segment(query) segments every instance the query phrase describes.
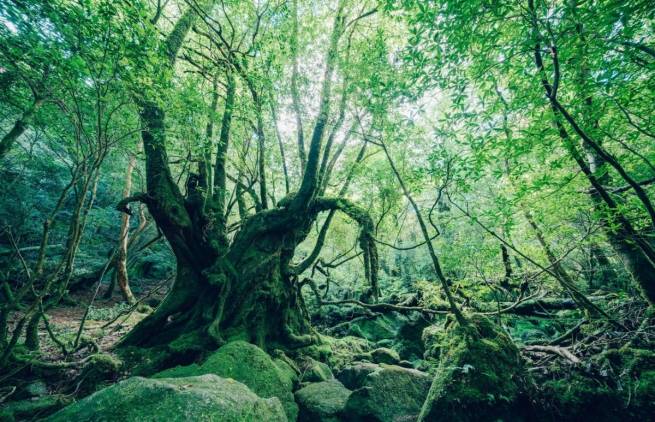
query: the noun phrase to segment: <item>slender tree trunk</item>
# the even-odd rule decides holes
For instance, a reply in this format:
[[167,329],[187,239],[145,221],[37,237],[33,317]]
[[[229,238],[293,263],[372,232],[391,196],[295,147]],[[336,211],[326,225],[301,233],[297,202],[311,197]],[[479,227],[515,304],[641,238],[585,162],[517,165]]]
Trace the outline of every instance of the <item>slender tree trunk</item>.
[[504,289],[509,290],[511,286],[512,268],[509,252],[506,246],[501,243],[500,245],[502,261],[503,263],[505,273],[502,282],[501,280],[501,285]]
[[284,176],[285,188],[285,194],[289,195],[290,189],[290,183],[288,171],[286,161],[286,157],[283,143],[278,124],[277,115],[275,108],[276,106],[271,99],[271,115],[273,120],[281,158],[281,162]]
[[[593,171],[592,171],[575,144],[571,140],[567,131],[560,120],[560,114],[569,122],[587,145],[602,158],[609,162],[608,156],[604,155],[596,143],[583,132],[564,108],[559,103],[556,98],[559,81],[558,63],[555,67],[557,72],[552,85],[546,76],[541,50],[538,22],[533,0],[528,0],[528,9],[531,15],[531,20],[534,42],[534,61],[541,78],[541,83],[551,107],[554,116],[553,121],[560,137],[571,155],[593,187],[591,198],[597,210],[601,215],[608,214],[603,220],[607,220],[608,236],[616,250],[622,257],[626,265],[637,281],[644,297],[651,305],[655,303],[655,251],[649,241],[637,232]],[[639,187],[634,189],[643,203],[645,199],[643,190]],[[618,166],[614,166],[626,181],[630,180]]]
[[456,318],[457,322],[462,326],[468,326],[467,320],[457,306],[450,290],[449,283],[442,271],[441,266],[432,242],[432,238],[429,233],[426,225],[418,206],[412,197],[394,163],[384,143],[381,145],[392,170],[403,191],[404,195],[410,203],[414,211],[433,265],[434,271],[442,286],[443,291],[449,304],[449,308]]
[[[136,301],[130,287],[127,268],[127,258],[129,237],[130,217],[129,213],[122,213],[121,220],[121,224],[119,232],[119,242],[115,266],[116,280],[124,299],[127,303],[132,304]],[[129,159],[128,165],[126,170],[123,194],[123,198],[129,197],[132,189],[132,174],[136,164],[136,155],[131,155]]]
[[307,159],[307,155],[305,150],[304,135],[304,131],[302,121],[302,110],[298,88],[298,24],[298,4],[297,0],[293,0],[293,28],[291,40],[291,49],[293,64],[291,82],[291,89],[292,99],[296,120],[298,156],[299,155],[301,175],[304,174]]

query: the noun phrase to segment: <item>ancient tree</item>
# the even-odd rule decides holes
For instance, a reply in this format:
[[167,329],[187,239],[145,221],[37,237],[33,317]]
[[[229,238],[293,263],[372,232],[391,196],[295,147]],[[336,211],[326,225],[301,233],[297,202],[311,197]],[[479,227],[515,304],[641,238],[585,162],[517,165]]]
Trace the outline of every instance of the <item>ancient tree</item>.
[[[310,344],[316,339],[309,324],[300,289],[298,266],[293,263],[295,249],[307,236],[311,226],[320,212],[341,211],[360,225],[359,244],[363,252],[366,278],[373,290],[377,288],[377,253],[372,234],[374,229],[372,221],[366,212],[345,198],[320,196],[321,188],[328,173],[322,168],[323,140],[328,125],[333,75],[335,71],[339,41],[347,26],[345,14],[340,6],[333,24],[327,52],[317,115],[308,147],[299,189],[274,205],[262,206],[271,198],[261,197],[255,214],[241,216],[240,220],[228,225],[227,180],[237,183],[237,194],[257,195],[254,189],[242,185],[240,180],[227,174],[226,165],[235,92],[235,79],[240,77],[252,94],[256,111],[261,112],[261,104],[257,104],[257,93],[248,78],[246,63],[238,57],[228,54],[224,62],[228,76],[224,113],[214,162],[199,165],[206,169],[190,177],[184,194],[172,176],[166,148],[165,112],[153,99],[139,99],[143,126],[142,137],[146,159],[147,192],[134,195],[121,201],[118,208],[129,213],[129,203],[137,201],[145,203],[173,250],[177,261],[177,275],[172,289],[156,311],[141,322],[122,342],[122,347],[130,346],[149,347],[167,345],[168,349],[183,352],[219,345],[231,338],[242,338],[262,346],[298,347]],[[209,7],[194,2],[179,20],[164,42],[168,65],[172,69],[187,34],[198,20],[208,13]],[[258,180],[261,194],[266,195],[265,179],[261,173]],[[235,234],[229,235],[229,227],[238,227]],[[208,177],[207,167],[213,169],[213,177]],[[263,134],[257,130],[260,148]]]

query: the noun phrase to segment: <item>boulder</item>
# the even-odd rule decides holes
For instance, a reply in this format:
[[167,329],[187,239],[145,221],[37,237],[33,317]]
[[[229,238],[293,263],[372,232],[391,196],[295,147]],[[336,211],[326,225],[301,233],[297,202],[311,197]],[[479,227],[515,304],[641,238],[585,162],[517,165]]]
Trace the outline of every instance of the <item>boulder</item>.
[[386,348],[379,348],[374,350],[370,353],[372,361],[375,363],[382,364],[397,365],[400,361],[400,357],[398,353],[394,350]]
[[402,324],[406,321],[406,317],[402,315],[393,313],[383,315],[372,318],[361,318],[350,323],[347,330],[344,334],[363,338],[369,341],[376,342],[385,339],[394,339],[397,335]]
[[254,394],[248,387],[234,380],[209,374],[200,376],[179,378],[150,379],[139,377],[133,377],[101,390],[65,408],[45,419],[50,422],[60,422],[75,421],[79,422],[94,421],[114,422],[125,421],[168,421],[172,422],[195,421],[237,422],[250,421],[277,421],[282,422],[287,420],[280,402],[277,398],[263,399]]
[[346,388],[353,390],[362,387],[365,378],[371,373],[380,369],[379,365],[368,362],[355,362],[346,366],[338,373],[337,378]]
[[227,378],[232,378],[246,385],[255,393],[263,398],[277,397],[281,402],[289,421],[296,421],[298,410],[292,391],[293,383],[288,372],[280,369],[266,352],[254,345],[243,341],[234,341],[223,346],[211,355],[204,363],[178,367],[163,371],[155,375],[156,378],[184,377],[205,374],[213,374]]
[[299,365],[301,373],[301,382],[317,382],[326,381],[334,378],[331,370],[329,366],[310,357],[304,357],[301,361]]
[[516,346],[508,336],[487,318],[476,316],[469,318],[469,326],[463,327],[454,322],[449,322],[449,326],[438,335],[438,330],[430,330],[432,337],[442,337],[442,342],[438,348],[428,345],[428,351],[439,351],[439,362],[433,382],[420,414],[419,421],[474,421],[519,420],[523,419],[523,393],[527,384],[527,374],[524,369],[523,362]]
[[416,370],[404,368],[397,366],[383,364],[377,369],[364,377],[361,388],[353,391],[347,402],[344,412],[348,420],[359,421],[370,421],[391,422],[415,420],[419,413],[430,388],[432,378],[427,374]]
[[332,379],[332,380],[309,384],[296,392],[295,397],[299,407],[299,422],[336,422],[340,421],[339,415],[343,410],[352,391],[345,388],[339,381]]

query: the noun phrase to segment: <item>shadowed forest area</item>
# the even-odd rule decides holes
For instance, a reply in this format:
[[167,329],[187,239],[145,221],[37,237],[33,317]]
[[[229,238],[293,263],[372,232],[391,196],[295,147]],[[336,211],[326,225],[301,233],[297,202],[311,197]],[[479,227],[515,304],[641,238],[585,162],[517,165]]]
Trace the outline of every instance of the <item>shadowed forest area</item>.
[[0,13],[0,421],[289,421],[293,422],[526,421],[646,421],[655,415],[655,3],[647,0],[1,0]]

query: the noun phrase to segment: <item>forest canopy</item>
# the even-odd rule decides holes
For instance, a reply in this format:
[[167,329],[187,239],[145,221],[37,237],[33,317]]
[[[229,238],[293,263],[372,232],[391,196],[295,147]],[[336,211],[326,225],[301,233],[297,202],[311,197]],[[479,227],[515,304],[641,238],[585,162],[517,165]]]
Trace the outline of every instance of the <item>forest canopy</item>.
[[400,421],[557,420],[646,420],[655,410],[655,208],[655,8],[649,0],[362,0],[3,0],[0,9],[0,420]]

